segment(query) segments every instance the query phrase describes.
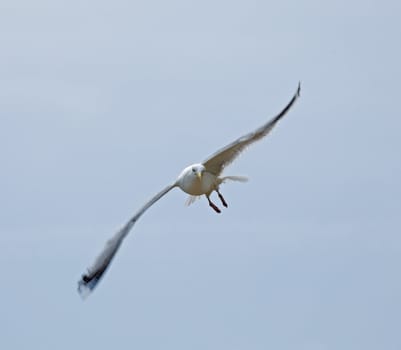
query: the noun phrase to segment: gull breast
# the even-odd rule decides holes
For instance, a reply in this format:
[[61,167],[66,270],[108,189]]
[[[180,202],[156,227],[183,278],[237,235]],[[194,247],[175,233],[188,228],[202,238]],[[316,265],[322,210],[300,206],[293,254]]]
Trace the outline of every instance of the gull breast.
[[191,195],[197,196],[205,194],[209,194],[216,189],[217,183],[217,177],[214,175],[207,172],[203,172],[201,179],[191,176],[184,177],[183,180],[180,184],[180,188],[185,192]]

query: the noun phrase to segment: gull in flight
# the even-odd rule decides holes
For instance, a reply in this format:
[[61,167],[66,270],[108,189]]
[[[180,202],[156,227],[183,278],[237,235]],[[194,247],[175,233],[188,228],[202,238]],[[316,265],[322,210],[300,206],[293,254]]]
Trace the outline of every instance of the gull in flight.
[[183,191],[190,195],[187,204],[191,204],[198,196],[205,196],[210,207],[217,213],[221,212],[220,208],[210,200],[210,196],[214,190],[216,192],[223,206],[228,207],[227,203],[219,189],[221,184],[228,180],[245,182],[247,178],[239,176],[221,176],[224,169],[242,152],[251,144],[261,139],[269,133],[280,119],[287,113],[294,104],[300,95],[300,83],[294,95],[294,96],[279,114],[257,129],[241,137],[219,150],[201,163],[195,163],[185,168],[180,174],[174,183],[171,184],[158,193],[145,204],[137,212],[106,244],[103,250],[92,265],[82,277],[78,283],[78,291],[84,299],[96,286],[113,259],[122,242],[136,222],[142,215],[145,211],[175,187],[179,187]]

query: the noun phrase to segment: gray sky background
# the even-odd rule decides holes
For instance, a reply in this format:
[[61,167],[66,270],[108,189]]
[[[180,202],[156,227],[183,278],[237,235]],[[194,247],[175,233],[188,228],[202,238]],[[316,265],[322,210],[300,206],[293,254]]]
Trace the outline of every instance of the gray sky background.
[[[311,350],[400,349],[401,293],[400,269],[401,259],[401,163],[400,159],[401,5],[400,1],[195,1],[6,1],[0,3],[0,156],[1,164],[0,237],[1,253],[0,344],[1,349],[290,349]],[[225,172],[250,177],[248,184],[231,184],[221,188],[230,206],[217,216],[203,199],[186,209],[186,195],[176,189],[153,207],[139,221],[91,298],[83,302],[76,293],[76,282],[112,234],[151,196],[177,177],[183,167],[206,158],[218,148],[258,126],[279,111],[292,96],[300,79],[302,83],[301,99],[269,137],[253,147]]]

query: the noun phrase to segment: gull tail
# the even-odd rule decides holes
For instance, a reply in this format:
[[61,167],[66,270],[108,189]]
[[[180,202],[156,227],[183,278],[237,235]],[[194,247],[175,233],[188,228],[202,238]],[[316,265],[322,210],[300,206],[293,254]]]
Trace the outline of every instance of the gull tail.
[[249,180],[248,177],[244,176],[227,176],[220,178],[221,183],[223,183],[227,181],[234,181],[241,182],[243,183],[248,181]]

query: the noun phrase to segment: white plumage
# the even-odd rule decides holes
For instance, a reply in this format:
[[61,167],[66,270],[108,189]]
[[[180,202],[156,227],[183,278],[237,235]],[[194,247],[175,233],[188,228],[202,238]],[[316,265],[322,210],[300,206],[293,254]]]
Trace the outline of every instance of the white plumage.
[[219,150],[201,163],[196,163],[185,168],[180,174],[175,182],[168,186],[158,193],[141,208],[107,243],[105,247],[92,266],[82,277],[78,284],[78,290],[82,297],[86,296],[94,289],[108,267],[122,242],[135,223],[146,210],[171,190],[176,187],[189,194],[188,205],[192,203],[200,196],[205,195],[211,208],[218,213],[222,211],[210,200],[210,196],[213,191],[217,193],[224,207],[227,207],[227,203],[219,190],[220,185],[227,180],[245,182],[247,178],[239,176],[220,176],[224,169],[242,152],[251,144],[259,140],[268,134],[276,124],[288,111],[293,105],[300,95],[300,83],[295,94],[287,105],[279,114],[257,129],[239,138],[233,142]]

